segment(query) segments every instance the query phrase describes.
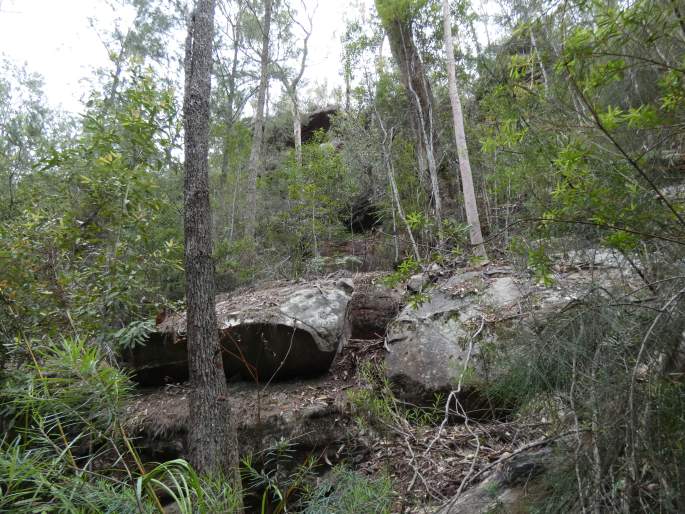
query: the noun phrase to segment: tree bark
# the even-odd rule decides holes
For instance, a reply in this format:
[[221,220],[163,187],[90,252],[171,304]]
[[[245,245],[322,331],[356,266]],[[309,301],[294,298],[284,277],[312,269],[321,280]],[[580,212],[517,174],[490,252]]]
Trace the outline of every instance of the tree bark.
[[233,125],[235,121],[236,113],[235,105],[236,89],[236,79],[238,71],[238,61],[241,42],[241,30],[239,20],[233,26],[233,53],[230,72],[228,77],[226,106],[224,110],[225,116],[225,133],[223,142],[223,146],[221,168],[221,182],[223,187],[227,179],[228,173],[230,141],[232,134]]
[[410,119],[417,141],[417,159],[419,170],[419,177],[422,184],[427,185],[431,196],[440,239],[442,239],[442,208],[436,157],[434,149],[437,145],[436,131],[433,124],[433,110],[434,100],[431,87],[426,75],[425,68],[415,45],[411,18],[406,20],[395,18],[384,23],[384,27],[388,36],[392,53],[399,66],[401,82],[407,93],[412,110]]
[[455,139],[457,148],[467,222],[470,227],[470,240],[476,255],[487,259],[487,254],[484,246],[479,217],[465,133],[463,115],[456,79],[456,71],[449,6],[448,0],[443,0],[444,36],[444,40],[447,62],[449,93],[452,108]]
[[251,241],[255,240],[257,212],[257,196],[256,183],[262,164],[262,150],[264,134],[264,113],[268,84],[268,68],[270,57],[269,47],[270,43],[270,32],[272,9],[272,0],[264,0],[264,16],[262,26],[262,46],[260,56],[260,81],[258,93],[257,107],[254,115],[253,128],[253,137],[249,163],[249,171],[247,191],[247,216],[245,226],[245,237]]
[[301,120],[301,116],[299,106],[299,101],[296,90],[294,90],[291,95],[291,104],[293,120],[293,134],[295,150],[296,160],[298,167],[302,167],[302,141]]
[[214,0],[197,0],[195,12],[191,15],[186,42],[184,115],[185,149],[184,217],[188,352],[191,389],[189,396],[189,419],[193,420],[188,435],[189,457],[199,473],[225,473],[240,495],[239,459],[236,430],[227,400],[228,394],[218,336],[215,307],[214,268],[212,257],[211,222],[208,179],[208,158]]

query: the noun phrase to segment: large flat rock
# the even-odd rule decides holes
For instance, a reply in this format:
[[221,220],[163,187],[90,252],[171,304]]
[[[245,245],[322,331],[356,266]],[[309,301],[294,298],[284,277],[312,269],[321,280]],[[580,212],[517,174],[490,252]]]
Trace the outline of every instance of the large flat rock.
[[[345,392],[347,386],[330,378],[315,379],[274,383],[266,387],[246,382],[229,383],[229,396],[228,405],[237,425],[239,447],[241,455],[246,456],[277,445],[283,441],[288,441],[301,453],[328,448],[334,454],[354,433],[355,425],[349,413]],[[143,392],[127,406],[124,414],[127,433],[133,437],[144,458],[151,461],[162,461],[179,457],[187,457],[186,437],[192,423],[189,418],[188,403],[189,385],[181,384]]]
[[[217,320],[225,371],[228,379],[241,379],[263,383],[273,379],[282,380],[297,377],[313,377],[327,372],[338,350],[345,344],[350,333],[347,320],[348,305],[353,291],[353,284],[348,278],[336,281],[323,281],[280,284],[234,295],[216,303]],[[156,385],[186,380],[188,373],[185,312],[167,317],[145,345],[132,349],[125,357],[137,381],[143,385]]]
[[419,405],[432,405],[437,394],[447,395],[462,384],[458,399],[468,415],[474,416],[495,414],[497,407],[485,402],[480,392],[489,381],[496,379],[497,372],[488,362],[486,350],[544,326],[547,321],[570,303],[578,300],[591,291],[628,290],[642,286],[639,278],[622,258],[605,249],[592,252],[588,265],[585,256],[575,255],[573,263],[557,262],[552,285],[539,284],[530,273],[517,273],[507,266],[457,271],[443,278],[431,287],[423,289],[423,302],[406,306],[388,328],[387,335],[388,353],[385,360],[386,374],[400,399]]

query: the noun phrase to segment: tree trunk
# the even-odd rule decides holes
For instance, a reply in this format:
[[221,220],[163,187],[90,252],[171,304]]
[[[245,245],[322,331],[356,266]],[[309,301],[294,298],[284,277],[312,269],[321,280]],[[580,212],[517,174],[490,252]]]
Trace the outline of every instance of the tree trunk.
[[291,104],[293,119],[293,132],[296,160],[299,167],[302,167],[302,143],[301,120],[301,116],[299,106],[299,102],[296,90],[291,92]]
[[437,144],[436,132],[433,123],[433,107],[434,101],[431,87],[426,75],[425,69],[413,39],[412,20],[393,19],[384,24],[389,40],[392,53],[399,66],[401,82],[405,89],[412,107],[411,114],[411,123],[417,139],[417,157],[420,179],[424,186],[428,182],[440,239],[442,238],[442,209],[438,174],[434,148]]
[[[301,117],[298,93],[298,88],[305,71],[308,54],[308,43],[313,30],[312,13],[309,17],[309,28],[299,25],[304,31],[305,35],[303,40],[299,71],[290,81],[288,71],[277,63],[275,63],[279,77],[283,84],[285,91],[291,102],[291,107],[293,118],[293,136],[297,166],[302,167],[302,146],[301,123]],[[289,16],[294,20],[292,11]],[[304,3],[302,4],[306,12],[306,7]]]
[[454,53],[449,6],[448,0],[443,0],[444,34],[444,39],[447,62],[450,101],[452,106],[455,138],[457,148],[467,222],[470,227],[470,240],[477,255],[487,259],[487,255],[484,246],[475,194],[465,133],[462,109],[457,86]]
[[211,222],[208,179],[208,155],[214,0],[197,0],[196,9],[190,19],[186,41],[184,117],[185,145],[184,219],[188,349],[191,390],[189,396],[189,419],[193,420],[188,435],[189,457],[199,473],[226,473],[240,495],[239,459],[236,430],[231,415],[218,335],[215,309],[214,268],[212,257]]
[[419,249],[402,207],[399,193],[394,174],[394,167],[392,159],[392,151],[393,129],[388,133],[377,109],[375,112],[380,129],[383,134],[382,147],[383,158],[386,169],[388,181],[391,188],[391,192],[394,205],[393,214],[393,223],[395,208],[407,232],[416,261],[421,261]]
[[230,141],[232,134],[233,125],[235,121],[235,115],[236,78],[238,71],[238,62],[241,34],[240,24],[237,21],[233,30],[233,55],[230,72],[228,78],[228,89],[227,93],[226,106],[224,111],[225,115],[225,133],[223,143],[223,147],[221,167],[221,183],[223,187],[227,179],[228,172]]
[[245,227],[245,237],[251,241],[255,240],[257,212],[257,196],[256,185],[262,162],[262,149],[264,133],[264,111],[268,86],[268,68],[270,57],[269,49],[270,41],[270,31],[272,8],[272,0],[264,0],[264,16],[262,26],[263,35],[262,39],[260,79],[256,111],[254,115],[253,128],[253,137],[249,163],[249,171],[247,191],[247,215]]

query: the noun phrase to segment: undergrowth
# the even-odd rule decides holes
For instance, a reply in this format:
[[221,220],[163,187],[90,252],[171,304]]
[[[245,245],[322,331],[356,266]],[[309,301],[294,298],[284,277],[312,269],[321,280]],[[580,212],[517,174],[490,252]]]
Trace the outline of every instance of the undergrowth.
[[[242,501],[221,476],[201,476],[182,458],[154,465],[142,462],[123,422],[124,406],[133,394],[133,386],[127,375],[108,362],[98,348],[79,338],[65,338],[60,341],[33,341],[17,339],[8,352],[15,364],[11,370],[4,370],[0,398],[0,417],[5,434],[0,441],[0,512],[67,512],[132,513],[165,512],[162,503],[173,503],[182,514],[236,513]],[[342,466],[335,467],[324,479],[318,473],[325,469],[314,456],[299,465],[295,460],[293,445],[285,441],[259,455],[259,467],[251,456],[244,460],[242,470],[248,495],[260,494],[258,512],[354,513],[359,512],[388,512],[392,497],[389,479],[364,477]]]
[[685,404],[685,383],[675,367],[684,349],[685,307],[683,283],[673,281],[659,291],[656,299],[615,296],[605,290],[599,290],[576,302],[546,321],[544,329],[533,336],[529,333],[510,344],[501,346],[496,358],[506,369],[489,387],[488,393],[494,402],[513,406],[518,413],[542,409],[544,415],[556,422],[556,429],[571,433],[557,449],[566,465],[547,475],[548,498],[537,506],[535,512],[685,512]]
[[443,420],[445,399],[443,394],[436,394],[432,405],[425,407],[410,405],[398,399],[393,392],[389,381],[382,366],[367,361],[360,367],[359,376],[368,387],[354,389],[348,392],[348,397],[357,414],[357,423],[364,425],[369,425],[381,431],[390,430],[405,423],[420,427],[435,426]]

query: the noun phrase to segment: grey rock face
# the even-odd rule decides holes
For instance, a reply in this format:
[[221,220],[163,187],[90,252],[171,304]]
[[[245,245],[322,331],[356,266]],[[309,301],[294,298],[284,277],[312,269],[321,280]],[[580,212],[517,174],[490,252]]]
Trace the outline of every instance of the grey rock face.
[[481,334],[486,315],[493,311],[503,312],[517,308],[517,302],[524,295],[518,283],[510,276],[485,280],[480,272],[467,272],[455,276],[430,291],[428,301],[418,306],[407,306],[389,327],[387,338],[389,352],[386,358],[386,372],[398,395],[405,400],[419,405],[432,403],[436,393],[448,393],[455,389],[461,379],[463,392],[459,399],[472,416],[484,406],[475,393],[477,383],[484,372],[479,358],[481,347],[474,339],[477,333]]
[[[284,441],[290,441],[300,456],[300,462],[312,452],[320,454],[330,447],[330,454],[334,453],[351,438],[357,439],[355,424],[348,411],[344,391],[337,389],[325,377],[311,380],[273,383],[265,391],[264,386],[246,382],[228,384],[229,396],[228,401],[236,419],[240,452],[244,456],[255,453]],[[125,411],[125,428],[133,436],[145,459],[160,461],[187,456],[186,436],[193,423],[188,414],[188,402],[189,386],[179,385],[142,393],[128,404]],[[259,409],[256,404],[258,394],[260,398]]]
[[550,467],[552,459],[550,448],[544,448],[539,450],[524,452],[513,457],[504,463],[477,486],[470,489],[440,510],[438,514],[483,514],[491,512],[517,512],[516,505],[524,502],[527,490],[531,490],[536,484],[530,482],[543,473]]
[[407,290],[414,293],[422,291],[429,283],[430,279],[427,273],[422,273],[411,276],[407,283]]
[[[290,284],[244,293],[219,302],[216,306],[224,366],[227,378],[240,378],[251,381],[266,382],[273,379],[316,376],[326,372],[339,349],[346,341],[349,334],[347,312],[353,286],[350,280],[336,282],[324,281],[301,284]],[[139,382],[145,385],[160,385],[168,377],[173,381],[187,379],[187,350],[185,338],[185,314],[180,313],[164,321],[146,345],[132,350],[127,358]]]
[[377,284],[368,284],[356,289],[350,302],[349,311],[349,319],[352,339],[374,339],[385,335],[387,327],[391,321],[395,319],[399,312],[402,304],[402,295],[396,290]]
[[[480,393],[485,383],[496,378],[497,370],[489,368],[484,347],[503,344],[516,333],[520,335],[541,326],[567,305],[600,285],[608,289],[637,287],[636,276],[619,261],[607,259],[590,268],[568,267],[569,271],[555,273],[553,286],[540,285],[531,275],[514,273],[513,269],[506,267],[459,272],[423,291],[427,298],[421,305],[406,306],[387,330],[386,374],[400,399],[419,405],[430,405],[434,402],[436,393],[449,394],[461,383],[461,391],[458,399],[469,416],[484,416],[495,414],[497,406],[485,404]],[[594,252],[604,256],[608,251]]]

